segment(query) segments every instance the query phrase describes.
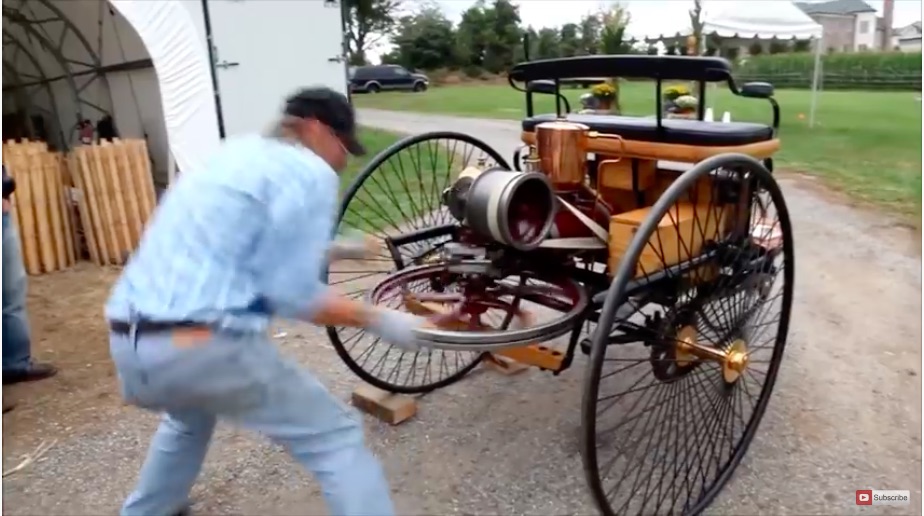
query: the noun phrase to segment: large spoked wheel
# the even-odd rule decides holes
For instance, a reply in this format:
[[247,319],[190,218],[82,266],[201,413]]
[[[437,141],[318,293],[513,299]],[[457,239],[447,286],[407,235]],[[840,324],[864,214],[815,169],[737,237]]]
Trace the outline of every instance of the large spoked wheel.
[[[453,238],[448,229],[456,222],[442,203],[442,192],[452,184],[462,170],[470,166],[500,167],[509,168],[505,160],[485,143],[468,135],[452,132],[432,132],[405,138],[395,143],[376,157],[357,175],[344,195],[338,223],[338,232],[351,228],[365,232],[380,243],[379,253],[367,259],[333,263],[327,271],[328,284],[353,298],[367,298],[371,289],[397,270],[414,265],[439,262],[441,249]],[[421,393],[444,387],[460,379],[477,365],[482,357],[481,350],[465,351],[430,349],[418,352],[406,352],[391,346],[363,330],[352,328],[327,327],[328,335],[336,351],[350,369],[364,381],[387,391],[406,393]]]
[[697,514],[705,509],[729,480],[753,438],[771,396],[787,337],[793,293],[794,264],[791,222],[780,189],[768,170],[759,162],[745,155],[727,154],[705,160],[679,177],[662,195],[638,229],[618,267],[594,334],[584,391],[582,453],[586,477],[597,507],[604,515]]

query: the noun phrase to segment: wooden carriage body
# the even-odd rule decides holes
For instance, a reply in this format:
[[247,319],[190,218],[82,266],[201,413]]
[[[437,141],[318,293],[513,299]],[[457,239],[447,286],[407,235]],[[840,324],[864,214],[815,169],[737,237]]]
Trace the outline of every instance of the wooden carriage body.
[[[533,158],[533,170],[552,175],[552,185],[558,190],[553,171],[543,170],[543,155],[556,151],[543,149],[536,129],[554,121],[582,125],[592,136],[582,146],[592,157],[586,161],[586,189],[610,210],[607,267],[614,271],[636,231],[655,203],[680,174],[699,162],[725,154],[747,155],[761,161],[772,172],[772,157],[779,149],[779,106],[773,98],[773,87],[767,83],[748,83],[739,88],[733,77],[730,63],[722,58],[674,56],[595,55],[527,62],[516,66],[508,73],[511,86],[525,94],[527,116],[522,122],[521,140],[527,146],[525,153],[514,157],[515,166]],[[569,80],[591,76],[654,80],[653,115],[644,117],[609,114],[572,114],[560,87]],[[732,221],[710,221],[706,236],[683,230],[693,224],[697,208],[716,201],[712,193],[718,191],[710,177],[703,177],[674,213],[683,220],[673,221],[665,231],[681,233],[658,236],[663,240],[679,240],[688,234],[687,242],[678,242],[669,252],[673,255],[668,266],[692,259],[702,246],[702,236],[719,238]],[[748,98],[765,99],[770,102],[772,122],[768,124],[748,122],[716,122],[703,120],[709,83],[724,83],[733,94]],[[664,119],[662,91],[666,82],[689,81],[697,84],[699,107],[696,119]],[[553,95],[556,99],[556,113],[535,114],[534,95]]]

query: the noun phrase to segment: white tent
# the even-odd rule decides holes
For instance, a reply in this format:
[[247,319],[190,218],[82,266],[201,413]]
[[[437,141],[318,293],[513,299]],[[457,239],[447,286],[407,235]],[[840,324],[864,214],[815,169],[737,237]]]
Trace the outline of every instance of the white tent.
[[198,2],[170,0],[3,0],[3,75],[4,97],[21,102],[4,102],[4,115],[16,108],[31,114],[42,113],[50,127],[48,136],[60,147],[68,147],[75,142],[75,124],[81,120],[111,114],[123,137],[147,136],[149,149],[160,171],[170,177],[174,163],[180,170],[195,170],[219,144],[218,116],[207,49],[203,16]]
[[204,165],[203,161],[218,147],[220,141],[217,120],[217,111],[211,77],[211,69],[208,56],[197,29],[189,3],[163,0],[108,0],[134,28],[147,49],[156,71],[170,154],[180,170],[195,170]]
[[[815,62],[812,84],[812,96],[809,120],[809,125],[814,126],[816,102],[821,60],[823,28],[792,2],[784,0],[754,0],[745,2],[721,2],[722,8],[713,13],[708,8],[704,9],[703,35],[714,34],[721,37],[748,40],[758,39],[801,40],[813,40],[815,51]],[[692,32],[692,28],[688,26],[672,35],[663,33],[656,36],[648,36],[647,40],[677,39],[688,36]]]

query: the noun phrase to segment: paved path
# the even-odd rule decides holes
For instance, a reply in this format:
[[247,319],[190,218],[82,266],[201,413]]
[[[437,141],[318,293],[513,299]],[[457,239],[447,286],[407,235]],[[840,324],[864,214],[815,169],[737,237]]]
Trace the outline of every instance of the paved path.
[[[855,489],[913,489],[913,505],[891,513],[920,514],[921,506],[920,258],[916,244],[884,218],[866,215],[817,195],[790,179],[783,181],[796,229],[797,281],[791,344],[768,413],[749,454],[709,513],[721,514],[875,514],[854,506]],[[369,441],[384,463],[400,514],[592,514],[577,450],[583,361],[579,359],[569,371],[557,378],[535,370],[513,378],[477,372],[460,383],[422,399],[419,417],[395,429],[367,419]],[[39,462],[3,481],[4,515],[60,514],[64,515],[113,514],[132,485],[156,420],[120,404],[112,391],[103,395],[93,424],[78,428],[63,428],[50,421],[31,435],[4,435],[3,466],[9,469],[43,437],[55,435],[59,442]],[[276,448],[248,434],[220,426],[195,494],[197,514],[324,515],[317,485]],[[473,133],[508,155],[517,143],[518,127],[510,122],[361,111],[361,123],[403,131],[454,130]],[[357,381],[336,356],[323,335],[313,327],[286,326],[287,335],[277,340],[285,352],[316,370],[333,392],[345,398]]]

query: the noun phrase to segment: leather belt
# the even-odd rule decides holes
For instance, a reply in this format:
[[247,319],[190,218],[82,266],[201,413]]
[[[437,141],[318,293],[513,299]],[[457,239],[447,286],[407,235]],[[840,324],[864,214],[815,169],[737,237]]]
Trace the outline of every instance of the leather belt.
[[[209,325],[200,322],[192,321],[146,321],[142,320],[134,323],[136,334],[149,333],[168,332],[179,329],[210,329]],[[126,335],[131,332],[132,324],[124,321],[109,321],[109,327],[111,332],[122,335]]]

